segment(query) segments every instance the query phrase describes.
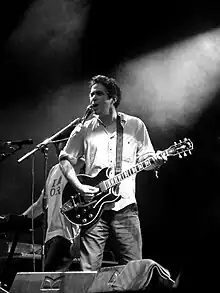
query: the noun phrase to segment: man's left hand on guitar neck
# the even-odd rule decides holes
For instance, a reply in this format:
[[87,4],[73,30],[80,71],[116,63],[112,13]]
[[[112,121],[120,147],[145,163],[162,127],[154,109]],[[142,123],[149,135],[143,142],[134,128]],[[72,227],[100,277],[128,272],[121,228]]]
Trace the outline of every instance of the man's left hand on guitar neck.
[[154,159],[155,157],[155,167],[156,169],[160,168],[163,164],[167,162],[168,158],[166,154],[164,154],[166,153],[160,150],[158,150],[155,154]]
[[158,150],[155,154],[154,158],[155,162],[154,164],[153,164],[156,177],[157,178],[159,178],[158,172],[160,168],[163,164],[167,162],[168,158],[169,157],[165,154],[166,153],[160,150]]

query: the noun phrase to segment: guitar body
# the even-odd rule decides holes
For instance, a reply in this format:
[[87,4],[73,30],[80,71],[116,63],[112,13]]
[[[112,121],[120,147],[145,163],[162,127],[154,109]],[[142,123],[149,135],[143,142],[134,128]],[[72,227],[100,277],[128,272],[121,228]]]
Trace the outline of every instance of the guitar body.
[[[74,188],[70,183],[67,183],[63,191],[61,212],[72,224],[76,224],[80,226],[89,227],[95,224],[100,218],[105,205],[108,204],[113,203],[119,200],[121,196],[114,193],[114,189],[112,188],[104,192],[98,192],[93,198],[91,202],[85,202],[83,198]],[[89,175],[80,174],[77,176],[80,182],[87,185],[93,186],[97,186],[103,181],[108,179],[110,174],[111,170],[110,168],[103,168],[95,177],[87,176]]]

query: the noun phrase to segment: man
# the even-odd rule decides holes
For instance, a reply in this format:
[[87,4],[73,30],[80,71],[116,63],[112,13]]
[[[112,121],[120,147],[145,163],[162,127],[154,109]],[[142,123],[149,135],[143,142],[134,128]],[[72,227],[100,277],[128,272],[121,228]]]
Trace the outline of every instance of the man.
[[[60,164],[62,171],[65,176],[75,189],[84,198],[86,202],[90,202],[95,195],[100,190],[97,187],[82,183],[77,176],[75,167],[78,161],[81,157],[85,157],[85,174],[94,177],[105,167],[113,167],[115,170],[116,159],[117,123],[119,115],[121,125],[123,130],[122,171],[127,170],[148,156],[152,157],[154,161],[148,169],[158,168],[166,159],[161,153],[156,154],[153,147],[147,130],[142,120],[136,117],[121,113],[116,110],[119,105],[121,100],[121,91],[115,80],[102,75],[97,75],[90,80],[90,100],[94,113],[93,117],[82,124],[74,130],[60,156]],[[99,220],[93,227],[83,231],[80,240],[80,264],[82,270],[97,270],[101,267],[104,248],[108,238],[114,239],[115,247],[114,256],[119,265],[123,265],[132,260],[138,260],[142,258],[142,242],[138,210],[135,195],[135,176],[130,176],[121,182],[119,186],[118,193],[121,197],[119,201],[114,202],[108,210],[104,210]]]
[[[47,227],[45,239],[45,254],[44,271],[53,271],[68,270],[72,262],[71,248],[75,245],[79,237],[77,237],[80,231],[79,225],[71,225],[69,221],[64,216],[60,211],[60,207],[62,206],[62,197],[63,191],[66,185],[67,181],[60,169],[59,164],[55,164],[50,170],[46,181],[47,217]],[[38,200],[22,214],[27,216],[35,218],[43,213],[43,207],[44,191],[43,189]],[[69,128],[64,133],[60,134],[55,143],[56,153],[58,158],[60,152],[66,144],[67,138],[70,134],[73,128]],[[77,166],[80,169],[83,165],[82,159]]]

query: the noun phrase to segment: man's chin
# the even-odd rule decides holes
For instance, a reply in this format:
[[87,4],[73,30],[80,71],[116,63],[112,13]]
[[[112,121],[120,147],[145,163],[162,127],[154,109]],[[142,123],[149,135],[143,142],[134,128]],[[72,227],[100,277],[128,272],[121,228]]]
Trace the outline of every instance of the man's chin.
[[100,111],[98,109],[94,109],[94,114],[96,115],[100,115]]

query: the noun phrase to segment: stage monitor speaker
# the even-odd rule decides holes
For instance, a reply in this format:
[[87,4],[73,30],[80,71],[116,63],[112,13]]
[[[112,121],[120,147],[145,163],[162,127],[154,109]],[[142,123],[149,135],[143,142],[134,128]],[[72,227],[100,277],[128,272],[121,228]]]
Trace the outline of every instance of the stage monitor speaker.
[[109,267],[103,267],[97,272],[95,271],[91,272],[87,271],[83,272],[80,271],[76,272],[72,271],[68,272],[51,272],[47,273],[43,272],[23,273],[17,273],[13,283],[10,289],[10,293],[39,293],[37,292],[50,293],[56,292],[65,293],[91,293],[117,291],[142,291],[146,289],[172,288],[175,282],[171,278],[169,271],[154,261],[149,259],[142,260],[132,261],[125,265],[120,265]]
[[115,266],[103,268],[98,272],[94,281],[88,291],[88,293],[106,292],[115,291],[141,291],[147,288],[153,290],[158,289],[172,288],[175,282],[171,277],[169,271],[156,262],[150,259],[145,259],[141,260],[131,261],[128,264],[120,266]]
[[38,292],[45,293],[68,293],[72,292],[81,293],[86,293],[93,282],[97,272],[95,270],[91,272],[32,272],[21,272],[17,274],[11,287],[9,292],[12,293],[40,293]]

